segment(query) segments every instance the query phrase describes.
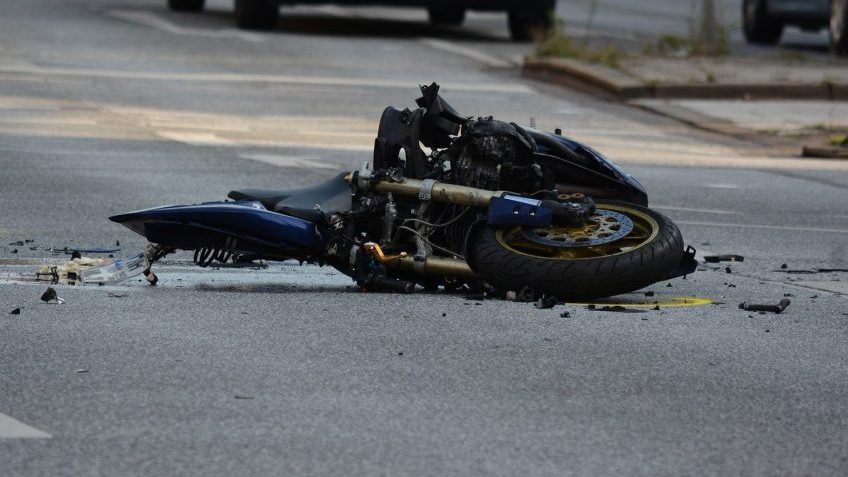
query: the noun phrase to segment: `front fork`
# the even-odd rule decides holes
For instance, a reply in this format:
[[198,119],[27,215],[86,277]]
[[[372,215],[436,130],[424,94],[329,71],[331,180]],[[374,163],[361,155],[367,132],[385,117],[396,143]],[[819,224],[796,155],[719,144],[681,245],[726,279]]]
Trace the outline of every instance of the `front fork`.
[[[366,164],[361,170],[351,173],[345,178],[357,193],[375,192],[398,197],[416,198],[422,203],[417,212],[425,210],[430,201],[477,208],[488,211],[487,223],[491,225],[504,226],[514,225],[536,227],[549,227],[554,221],[571,223],[584,221],[594,210],[594,204],[589,200],[578,201],[566,196],[565,204],[549,200],[542,201],[521,196],[504,191],[494,191],[441,182],[430,179],[420,180],[407,178],[392,172],[376,178]],[[465,279],[479,278],[464,259],[433,256],[418,234],[416,238],[417,250],[413,257],[404,253],[397,256],[386,256],[378,244],[370,242],[362,245],[362,251],[387,269],[425,277],[444,276]],[[384,229],[383,234],[384,244],[390,234]]]
[[158,282],[158,277],[152,270],[152,265],[169,253],[173,253],[174,249],[158,244],[148,242],[145,251],[145,266],[143,272],[142,272],[148,282],[151,286],[155,286]]

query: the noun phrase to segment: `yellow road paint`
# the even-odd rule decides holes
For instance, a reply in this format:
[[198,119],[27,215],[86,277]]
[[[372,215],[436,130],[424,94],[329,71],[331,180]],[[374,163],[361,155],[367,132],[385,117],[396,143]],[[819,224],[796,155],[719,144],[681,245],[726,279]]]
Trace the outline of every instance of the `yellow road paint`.
[[623,306],[636,308],[671,307],[692,307],[708,305],[714,303],[712,299],[707,298],[686,296],[662,296],[644,297],[638,298],[630,296],[621,296],[607,299],[602,302],[598,301],[594,302],[574,303],[568,302],[567,305],[595,305],[596,307],[609,306]]

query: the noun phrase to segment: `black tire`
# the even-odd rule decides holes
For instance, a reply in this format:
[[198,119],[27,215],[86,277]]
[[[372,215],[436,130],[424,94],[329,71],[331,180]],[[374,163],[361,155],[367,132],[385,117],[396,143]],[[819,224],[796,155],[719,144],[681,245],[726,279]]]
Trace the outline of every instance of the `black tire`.
[[276,26],[279,16],[279,6],[272,0],[235,0],[235,11],[236,23],[239,28],[253,30],[271,30]]
[[684,245],[681,233],[673,222],[661,214],[641,206],[619,202],[599,201],[598,208],[618,211],[632,217],[634,213],[649,217],[655,222],[650,228],[656,227],[656,233],[650,235],[643,244],[633,249],[605,256],[586,258],[550,258],[522,253],[504,244],[500,239],[506,230],[488,226],[479,228],[474,235],[469,248],[468,261],[472,268],[493,286],[505,290],[519,290],[528,285],[537,292],[567,300],[599,298],[634,291],[667,278],[676,267],[682,257]]
[[848,0],[831,0],[830,7],[829,34],[831,51],[837,54],[842,55],[848,53]]
[[438,25],[460,25],[464,22],[466,11],[464,8],[458,7],[430,7],[428,10],[430,23]]
[[547,8],[517,8],[508,11],[508,24],[512,40],[518,41],[529,41],[543,34],[552,27],[554,15],[553,9]]
[[204,7],[205,0],[168,0],[168,5],[169,9],[175,11],[198,12],[202,11]]
[[782,35],[785,23],[769,17],[767,9],[766,0],[743,0],[742,5],[743,29],[746,40],[750,43],[757,44],[773,45],[778,43]]

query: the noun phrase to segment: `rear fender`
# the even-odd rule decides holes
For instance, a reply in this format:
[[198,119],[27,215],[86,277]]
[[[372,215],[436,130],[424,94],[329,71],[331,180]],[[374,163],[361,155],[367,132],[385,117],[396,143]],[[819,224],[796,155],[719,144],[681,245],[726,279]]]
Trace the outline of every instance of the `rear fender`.
[[154,208],[114,216],[109,219],[123,225],[146,238],[151,242],[178,249],[191,250],[199,248],[221,248],[243,253],[252,253],[271,258],[293,258],[316,255],[323,249],[324,242],[315,224],[306,220],[266,210],[259,202],[244,201],[240,202],[215,202],[192,205],[183,205]]

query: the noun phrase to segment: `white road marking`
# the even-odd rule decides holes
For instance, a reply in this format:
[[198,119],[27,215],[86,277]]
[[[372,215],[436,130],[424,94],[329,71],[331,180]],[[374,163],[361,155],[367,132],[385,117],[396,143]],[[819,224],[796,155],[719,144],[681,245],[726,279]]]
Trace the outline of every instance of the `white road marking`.
[[191,145],[233,146],[237,144],[232,141],[218,137],[214,133],[200,132],[168,131],[157,131],[156,135],[179,142]]
[[828,233],[837,233],[848,234],[848,229],[842,229],[811,227],[777,226],[765,225],[743,224],[720,223],[714,222],[679,221],[674,222],[681,225],[734,228],[751,229],[777,230],[784,231],[795,231],[807,233],[821,232]]
[[343,168],[328,162],[310,158],[295,156],[289,156],[266,154],[241,154],[239,157],[246,159],[259,161],[281,167],[291,167],[307,169],[320,169],[339,170]]
[[[408,89],[419,82],[415,79],[407,80],[398,79],[376,78],[328,77],[310,76],[222,73],[209,72],[203,73],[132,71],[124,71],[97,69],[49,67],[42,67],[23,65],[1,65],[0,73],[35,74],[45,76],[61,76],[97,78],[205,82],[241,82],[252,83],[285,84],[355,87],[394,88]],[[532,94],[536,92],[530,87],[521,83],[464,82],[451,82],[448,89],[459,91],[498,93]]]
[[111,10],[106,13],[113,17],[152,28],[157,30],[176,35],[191,36],[214,38],[224,38],[228,39],[233,38],[255,43],[260,43],[268,40],[264,36],[234,29],[226,29],[214,30],[191,27],[187,27],[176,24],[164,19],[153,13],[143,11],[121,10]]
[[652,205],[649,207],[663,210],[682,211],[686,212],[705,213],[721,215],[745,215],[740,212],[730,211],[718,209],[714,209],[694,208],[673,206],[657,205]]
[[0,439],[33,438],[43,439],[52,437],[51,435],[45,432],[27,425],[7,415],[0,413]]
[[822,281],[801,281],[797,282],[792,282],[792,285],[800,286],[846,295],[848,295],[848,282]]
[[452,42],[430,38],[422,38],[417,41],[423,44],[442,51],[465,57],[483,64],[490,67],[499,68],[510,68],[514,66],[511,62],[501,59],[487,53]]
[[321,6],[317,6],[312,9],[326,15],[343,18],[348,18],[352,17],[357,18],[362,18],[357,12],[334,5],[323,5]]
[[95,120],[84,118],[52,117],[7,117],[3,118],[0,118],[0,123],[14,124],[27,125],[25,124],[54,125],[95,125],[99,124]]
[[734,184],[724,183],[716,183],[712,184],[706,184],[703,186],[707,188],[724,189],[738,189],[741,187],[739,186]]

